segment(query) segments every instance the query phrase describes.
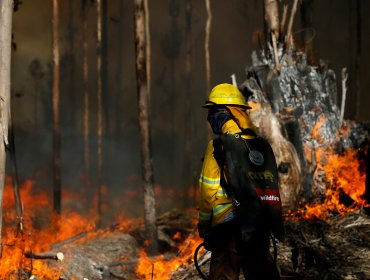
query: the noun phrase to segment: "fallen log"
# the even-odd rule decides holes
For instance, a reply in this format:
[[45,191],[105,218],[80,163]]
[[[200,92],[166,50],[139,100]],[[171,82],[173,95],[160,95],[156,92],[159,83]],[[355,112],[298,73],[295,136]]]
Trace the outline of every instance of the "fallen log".
[[47,252],[39,253],[31,252],[27,252],[24,254],[26,258],[37,259],[49,259],[63,261],[64,258],[64,254],[61,252],[56,252],[58,253],[52,252]]

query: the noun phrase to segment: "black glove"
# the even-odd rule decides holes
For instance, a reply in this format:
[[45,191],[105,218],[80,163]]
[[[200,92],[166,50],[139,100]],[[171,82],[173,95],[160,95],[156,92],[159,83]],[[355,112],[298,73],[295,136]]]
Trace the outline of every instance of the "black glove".
[[211,227],[207,225],[198,224],[198,229],[199,235],[204,241],[204,248],[209,251],[212,251],[214,247],[214,243],[213,236],[211,233]]
[[214,241],[212,237],[214,237],[209,233],[205,235],[203,239],[204,240],[203,244],[204,242],[204,248],[209,251],[212,251],[214,248]]
[[203,238],[210,233],[210,226],[208,225],[206,225],[198,223],[198,232],[200,237]]

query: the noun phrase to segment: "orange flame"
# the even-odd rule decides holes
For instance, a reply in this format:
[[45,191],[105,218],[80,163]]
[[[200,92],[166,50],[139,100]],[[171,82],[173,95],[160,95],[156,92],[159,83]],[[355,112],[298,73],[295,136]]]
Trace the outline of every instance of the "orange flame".
[[[355,210],[366,203],[362,197],[365,191],[365,174],[361,172],[360,163],[356,156],[356,151],[347,151],[342,155],[335,154],[330,150],[326,152],[319,149],[316,153],[317,158],[321,158],[318,164],[318,170],[323,170],[325,175],[326,191],[324,201],[305,206],[302,217],[306,219],[316,218],[325,219],[331,214],[336,213],[343,214]],[[340,200],[340,193],[341,191],[350,197],[355,203],[351,206],[345,206]]]
[[[300,209],[295,213],[288,213],[287,217],[291,215],[306,219],[315,219],[313,218],[326,219],[331,215],[337,213],[343,215],[348,212],[356,210],[360,207],[365,205],[365,201],[362,197],[365,192],[365,188],[366,174],[362,171],[360,162],[357,157],[358,151],[349,149],[341,154],[336,153],[332,148],[324,145],[324,140],[321,135],[321,129],[326,123],[326,118],[321,116],[315,125],[311,134],[312,138],[322,145],[320,148],[317,148],[314,155],[317,163],[317,168],[315,174],[315,184],[314,188],[321,189],[324,196],[323,200],[319,202],[315,202],[304,206],[304,209]],[[349,206],[344,205],[341,201],[340,196],[342,192],[353,200],[353,204]],[[349,127],[343,127],[336,137],[348,135],[349,131]],[[307,159],[313,161],[310,148],[306,146],[305,151]]]
[[[143,279],[147,280],[154,279],[171,279],[171,274],[183,265],[187,264],[191,262],[193,257],[193,253],[197,246],[202,242],[200,238],[191,234],[190,234],[180,247],[178,255],[169,259],[164,255],[157,256],[152,258],[147,256],[147,255],[143,248],[140,252],[140,257],[139,262],[136,268],[136,274],[139,279]],[[174,236],[178,238],[179,232]]]
[[3,223],[4,223],[2,239],[2,255],[0,259],[0,279],[19,279],[19,272],[22,271],[32,274],[42,279],[59,279],[61,271],[55,271],[47,266],[45,261],[41,260],[32,260],[25,257],[25,252],[47,252],[51,245],[66,239],[81,232],[82,228],[84,231],[91,230],[94,226],[95,219],[91,217],[85,218],[75,213],[65,211],[59,219],[57,215],[52,216],[46,193],[40,191],[34,190],[34,182],[28,179],[20,188],[20,194],[25,207],[23,226],[24,230],[22,233],[16,225],[14,206],[15,205],[13,191],[11,185],[11,180],[7,177],[4,193],[4,205],[3,209],[4,215]]

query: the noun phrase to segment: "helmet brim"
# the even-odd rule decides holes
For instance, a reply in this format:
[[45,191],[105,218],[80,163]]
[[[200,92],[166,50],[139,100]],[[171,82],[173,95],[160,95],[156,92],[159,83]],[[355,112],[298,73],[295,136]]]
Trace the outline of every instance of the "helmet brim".
[[207,109],[211,107],[220,106],[236,106],[241,107],[245,109],[251,109],[253,108],[247,105],[237,104],[218,104],[211,102],[206,102],[202,107]]

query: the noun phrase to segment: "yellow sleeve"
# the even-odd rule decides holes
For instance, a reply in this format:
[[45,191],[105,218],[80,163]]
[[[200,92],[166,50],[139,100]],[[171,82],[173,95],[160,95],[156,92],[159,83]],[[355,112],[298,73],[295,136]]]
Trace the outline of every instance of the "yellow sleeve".
[[199,204],[198,202],[199,210],[199,223],[206,225],[214,225],[226,220],[228,216],[230,219],[230,214],[233,209],[231,200],[226,196],[220,184],[220,169],[213,155],[214,150],[213,145],[213,141],[210,141],[206,149],[203,165],[199,180]]

